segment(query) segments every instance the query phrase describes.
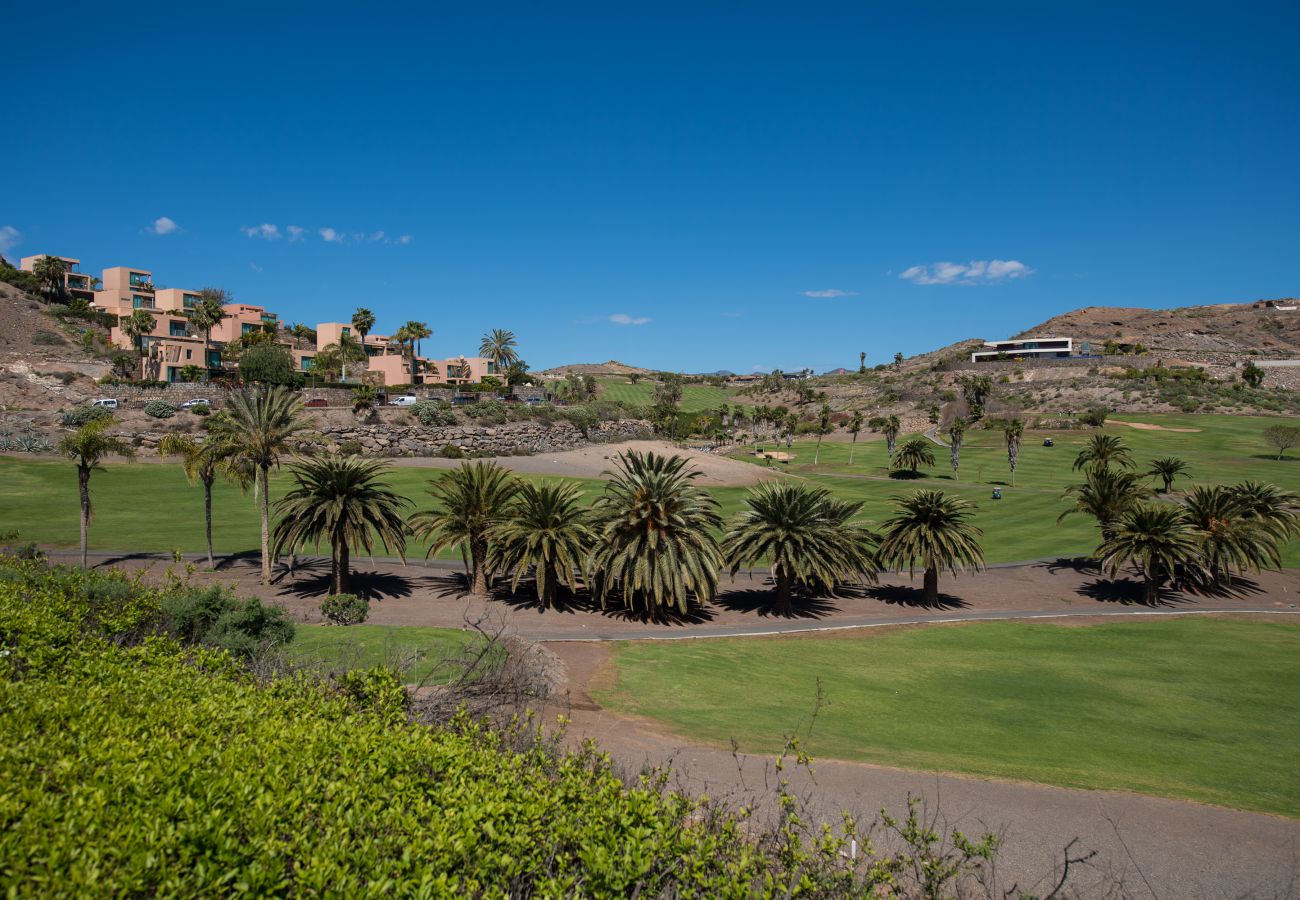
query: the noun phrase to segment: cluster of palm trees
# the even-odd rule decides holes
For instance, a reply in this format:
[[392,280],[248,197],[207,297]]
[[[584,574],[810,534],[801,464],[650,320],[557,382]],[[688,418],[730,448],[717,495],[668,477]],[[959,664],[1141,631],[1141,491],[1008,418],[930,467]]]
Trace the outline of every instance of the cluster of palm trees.
[[1117,436],[1095,435],[1077,456],[1073,468],[1084,471],[1082,482],[1068,487],[1065,495],[1074,503],[1057,521],[1076,513],[1091,515],[1097,523],[1102,537],[1096,554],[1105,569],[1115,575],[1126,564],[1135,564],[1142,574],[1145,603],[1154,604],[1165,581],[1170,579],[1188,586],[1213,589],[1230,583],[1233,577],[1266,568],[1279,568],[1281,547],[1300,534],[1300,497],[1276,487],[1249,481],[1229,486],[1196,486],[1179,503],[1158,501],[1145,479],[1159,477],[1168,496],[1176,478],[1187,473],[1187,463],[1174,457],[1156,458],[1145,473],[1137,472],[1131,452]]

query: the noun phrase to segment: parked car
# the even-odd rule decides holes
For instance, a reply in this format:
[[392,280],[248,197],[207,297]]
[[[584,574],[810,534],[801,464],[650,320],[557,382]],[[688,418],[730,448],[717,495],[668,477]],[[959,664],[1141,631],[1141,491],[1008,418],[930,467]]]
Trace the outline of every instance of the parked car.
[[413,406],[418,402],[418,398],[412,394],[394,396],[389,402],[389,406]]
[[198,406],[203,405],[211,407],[213,404],[209,399],[203,398],[195,398],[181,403],[181,408],[188,409]]
[[101,407],[106,409],[115,410],[119,408],[119,401],[115,398],[100,398],[92,401],[89,405],[96,407]]
[[328,407],[329,403],[326,399],[317,397],[306,401],[305,407],[316,408]]

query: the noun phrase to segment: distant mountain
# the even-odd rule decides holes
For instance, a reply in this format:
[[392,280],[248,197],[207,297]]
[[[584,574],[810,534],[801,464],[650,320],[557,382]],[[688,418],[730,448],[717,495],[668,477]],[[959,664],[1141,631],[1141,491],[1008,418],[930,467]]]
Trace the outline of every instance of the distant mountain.
[[604,363],[583,363],[558,366],[536,373],[545,377],[562,377],[569,374],[586,375],[629,375],[633,374],[644,375],[652,374],[654,370],[628,365],[612,359]]

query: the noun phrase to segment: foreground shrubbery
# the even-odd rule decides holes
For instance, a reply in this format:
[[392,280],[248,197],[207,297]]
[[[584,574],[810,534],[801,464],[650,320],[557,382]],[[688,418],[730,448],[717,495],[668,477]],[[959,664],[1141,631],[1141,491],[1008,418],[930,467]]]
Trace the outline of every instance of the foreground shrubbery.
[[842,838],[806,829],[790,811],[773,830],[758,830],[717,809],[664,790],[660,780],[626,785],[591,748],[568,755],[539,740],[517,740],[461,717],[441,728],[408,723],[405,691],[384,668],[351,673],[332,683],[293,674],[260,681],[227,652],[180,641],[197,622],[218,621],[229,611],[221,600],[201,593],[182,602],[119,577],[44,568],[36,562],[0,559],[0,774],[0,879],[13,895],[255,894],[633,896],[847,896],[892,884],[912,884],[921,871],[939,887],[992,856],[994,840],[942,849],[913,818],[889,828],[909,850],[846,860]]

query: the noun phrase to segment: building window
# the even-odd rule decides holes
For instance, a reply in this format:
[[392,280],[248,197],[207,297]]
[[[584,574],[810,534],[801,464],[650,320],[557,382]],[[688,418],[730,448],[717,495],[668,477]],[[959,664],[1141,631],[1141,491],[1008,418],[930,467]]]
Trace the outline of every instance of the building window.
[[183,294],[183,307],[187,309],[191,309],[195,307],[199,299],[197,295],[189,294]]
[[169,332],[171,337],[185,337],[188,333],[185,321],[175,320],[171,320],[169,326]]
[[301,367],[304,372],[310,370],[310,366],[312,359],[311,357],[303,357],[301,360]]
[[257,330],[257,326],[245,323],[242,326],[241,334],[246,335],[253,332]]
[[186,360],[192,360],[192,350],[186,348],[185,355]]

